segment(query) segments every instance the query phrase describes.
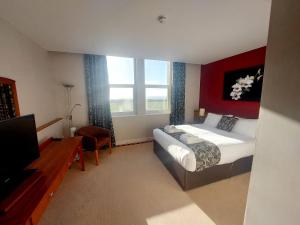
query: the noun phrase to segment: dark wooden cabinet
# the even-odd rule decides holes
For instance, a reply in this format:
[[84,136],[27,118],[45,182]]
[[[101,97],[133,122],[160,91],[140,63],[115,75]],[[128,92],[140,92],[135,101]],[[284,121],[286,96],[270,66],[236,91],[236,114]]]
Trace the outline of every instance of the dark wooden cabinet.
[[17,94],[16,86],[16,82],[13,80],[8,78],[2,77],[0,77],[0,120],[4,120],[12,118],[18,116],[20,116],[20,112]]

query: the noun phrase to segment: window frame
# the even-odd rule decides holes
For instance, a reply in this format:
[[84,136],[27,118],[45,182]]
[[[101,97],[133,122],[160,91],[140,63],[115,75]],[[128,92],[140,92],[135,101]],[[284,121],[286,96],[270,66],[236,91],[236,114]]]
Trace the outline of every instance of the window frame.
[[[109,92],[111,88],[133,88],[133,111],[123,112],[111,112],[112,117],[118,117],[133,116],[137,115],[137,97],[136,99],[137,92],[136,75],[137,67],[137,63],[135,58],[129,57],[119,57],[122,58],[129,58],[133,59],[133,63],[134,69],[133,71],[134,75],[134,83],[132,84],[110,84],[109,82]],[[109,72],[108,74],[108,79],[109,77]],[[109,101],[111,101],[110,98]]]
[[[156,60],[159,61],[164,61],[169,63],[167,78],[167,84],[165,85],[150,84],[146,84],[146,78],[145,80],[146,74],[145,67],[144,65],[144,97],[144,109],[145,115],[149,115],[166,114],[170,114],[171,110],[171,89],[172,75],[171,77],[172,71],[172,63],[171,61],[161,60]],[[147,110],[146,105],[147,100],[146,97],[146,89],[149,88],[166,88],[167,90],[168,96],[167,94],[168,105],[168,109],[166,110]],[[145,66],[145,61],[146,59],[143,60]],[[153,59],[148,59],[151,60]]]

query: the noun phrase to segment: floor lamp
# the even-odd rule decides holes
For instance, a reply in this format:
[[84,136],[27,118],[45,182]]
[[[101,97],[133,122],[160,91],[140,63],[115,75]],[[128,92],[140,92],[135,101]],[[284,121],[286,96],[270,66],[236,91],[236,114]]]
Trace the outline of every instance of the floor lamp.
[[66,118],[68,121],[68,132],[69,136],[73,136],[74,132],[75,132],[76,128],[73,128],[72,120],[72,116],[73,110],[78,106],[82,106],[79,104],[74,104],[72,108],[71,107],[72,100],[71,97],[71,92],[74,85],[70,84],[64,84],[62,85],[66,88],[67,96],[67,113]]

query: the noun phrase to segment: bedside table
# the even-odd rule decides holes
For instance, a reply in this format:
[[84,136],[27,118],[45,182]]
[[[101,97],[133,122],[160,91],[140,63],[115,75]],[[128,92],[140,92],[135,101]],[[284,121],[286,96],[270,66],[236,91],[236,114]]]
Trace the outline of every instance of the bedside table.
[[204,122],[206,118],[206,113],[204,116],[200,116],[199,114],[199,110],[194,110],[194,121],[192,122],[197,123],[203,123]]

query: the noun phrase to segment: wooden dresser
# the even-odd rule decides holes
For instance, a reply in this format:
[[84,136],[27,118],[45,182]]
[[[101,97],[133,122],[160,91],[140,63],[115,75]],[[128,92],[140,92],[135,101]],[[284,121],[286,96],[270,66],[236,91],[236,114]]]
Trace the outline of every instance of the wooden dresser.
[[15,205],[6,213],[0,215],[0,225],[36,225],[41,217],[51,199],[55,196],[55,193],[71,165],[74,161],[76,154],[79,153],[80,157],[81,169],[84,170],[84,166],[83,155],[81,145],[81,141],[82,137],[77,137],[73,138],[69,138],[58,141],[51,141],[41,152],[40,158],[33,162],[29,167],[37,169],[41,172],[42,176],[33,187],[29,189]]

